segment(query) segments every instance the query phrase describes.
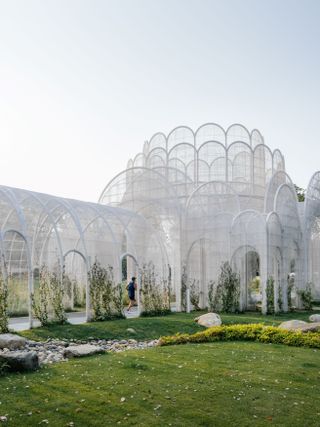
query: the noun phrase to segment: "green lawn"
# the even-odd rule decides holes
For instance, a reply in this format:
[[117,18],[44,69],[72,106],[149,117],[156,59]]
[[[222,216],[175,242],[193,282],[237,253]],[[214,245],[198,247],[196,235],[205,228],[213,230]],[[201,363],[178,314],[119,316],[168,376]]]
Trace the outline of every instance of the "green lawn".
[[[203,329],[192,320],[204,312],[193,312],[191,313],[177,313],[162,317],[146,318],[140,318],[125,320],[118,320],[102,322],[95,322],[79,325],[63,325],[65,326],[54,325],[47,328],[37,328],[21,333],[26,337],[37,340],[52,338],[61,338],[85,340],[91,337],[99,339],[121,339],[134,338],[140,340],[148,340],[158,338],[164,335],[171,335],[178,332],[183,333],[194,333]],[[255,312],[251,312],[237,315],[222,315],[222,320],[224,324],[240,323],[263,323],[271,325],[277,325],[286,320],[291,319],[296,319],[307,320],[311,312],[298,312],[283,314],[275,316],[265,316]],[[133,328],[136,333],[127,332],[127,328]]]
[[7,414],[9,426],[32,426],[47,424],[54,426],[106,426],[110,425],[171,426],[265,426],[272,424],[278,426],[320,426],[320,397],[319,393],[320,369],[319,351],[278,345],[238,342],[213,343],[154,348],[146,350],[101,355],[49,366],[35,373],[15,374],[0,379],[1,400],[0,417]]

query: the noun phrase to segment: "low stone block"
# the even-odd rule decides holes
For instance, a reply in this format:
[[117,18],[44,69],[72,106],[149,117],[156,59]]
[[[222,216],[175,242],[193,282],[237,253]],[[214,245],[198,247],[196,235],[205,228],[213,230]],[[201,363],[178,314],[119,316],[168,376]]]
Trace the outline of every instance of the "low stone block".
[[316,332],[320,331],[320,322],[314,322],[310,323],[299,329],[303,332]]
[[299,320],[289,320],[291,321],[286,321],[281,323],[279,326],[279,328],[295,331],[293,330],[302,330],[300,329],[310,324],[307,323],[307,322]]
[[7,348],[10,350],[14,350],[22,348],[24,348],[26,344],[26,339],[18,335],[8,333],[6,334],[0,334],[0,349]]
[[320,322],[320,314],[314,314],[310,316],[309,319],[310,322]]
[[29,352],[21,351],[14,351],[10,352],[0,353],[0,362],[4,363],[9,371],[18,371],[35,370],[39,368],[39,361],[37,353],[33,351]]
[[64,357],[68,358],[77,357],[81,357],[93,355],[95,354],[104,352],[104,349],[101,347],[89,344],[80,344],[82,345],[75,346],[71,346],[67,347],[64,351]]
[[215,313],[207,313],[194,319],[199,325],[209,328],[210,327],[216,326],[220,326],[222,323],[221,319],[219,315]]

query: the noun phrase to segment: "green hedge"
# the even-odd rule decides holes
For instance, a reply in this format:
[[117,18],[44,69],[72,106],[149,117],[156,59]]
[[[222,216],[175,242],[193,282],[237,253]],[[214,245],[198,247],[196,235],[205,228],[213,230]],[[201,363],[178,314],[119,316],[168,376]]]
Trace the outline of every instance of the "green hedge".
[[303,333],[300,331],[290,331],[271,326],[265,326],[262,324],[241,324],[237,325],[231,325],[211,327],[206,330],[191,335],[187,334],[179,334],[172,336],[160,337],[160,345],[164,346],[169,345],[192,343],[203,343],[221,341],[233,341],[237,340],[246,341],[255,341],[263,343],[283,344],[293,346],[315,348],[320,348],[320,333],[316,332],[311,332]]
[[169,309],[165,309],[161,310],[157,310],[143,311],[140,313],[140,317],[157,317],[164,316],[172,314],[172,311]]

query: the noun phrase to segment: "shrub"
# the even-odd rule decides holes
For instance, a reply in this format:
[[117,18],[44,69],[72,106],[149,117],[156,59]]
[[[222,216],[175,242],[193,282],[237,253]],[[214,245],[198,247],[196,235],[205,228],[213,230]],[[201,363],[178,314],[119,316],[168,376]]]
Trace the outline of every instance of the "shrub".
[[199,280],[195,280],[191,281],[189,288],[190,290],[190,301],[194,308],[194,309],[198,311],[201,310],[199,303],[200,303],[200,297]]
[[35,298],[34,294],[31,295],[32,305],[33,312],[35,317],[40,321],[41,326],[47,326],[49,323],[49,310],[50,288],[50,281],[48,269],[43,265],[40,270],[39,277],[39,285],[38,298]]
[[187,283],[188,279],[187,274],[187,269],[185,263],[182,267],[181,282],[181,309],[182,311],[186,311],[187,307],[186,301],[187,287]]
[[72,280],[73,298],[73,302],[74,308],[81,308],[85,306],[86,296],[86,290],[84,285],[80,283],[76,282],[78,281],[74,279]]
[[[64,293],[63,280],[57,272],[50,272],[44,264],[40,269],[39,280],[39,287],[37,299],[34,294],[31,295],[32,307],[34,315],[40,322],[42,326],[47,326],[49,323],[54,322],[59,324],[63,324],[67,323],[67,319],[64,307]],[[49,313],[53,314],[53,318],[49,319]]]
[[6,361],[0,360],[0,377],[6,374],[7,370],[8,370],[9,366]]
[[106,271],[97,260],[93,264],[88,273],[88,278],[90,286],[90,293],[91,305],[93,312],[93,320],[104,320],[102,300],[102,295],[104,290],[104,286],[106,278]]
[[208,310],[212,312],[216,310],[215,303],[215,282],[211,280],[208,284]]
[[28,286],[28,275],[26,272],[22,273],[14,273],[16,274],[9,273],[6,278],[6,282],[8,291],[8,312],[9,316],[27,316],[28,314],[29,291]]
[[112,317],[113,312],[112,308],[113,300],[113,284],[114,280],[113,273],[113,269],[110,265],[105,269],[104,281],[102,289],[101,297],[102,301],[102,307],[103,315],[104,319],[111,319]]
[[271,275],[267,280],[266,291],[267,309],[267,314],[273,314],[274,312],[274,279]]
[[206,330],[191,335],[187,334],[178,334],[174,336],[161,337],[159,342],[161,346],[192,343],[200,343],[220,341],[234,341],[238,340],[245,341],[255,341],[263,343],[283,344],[291,346],[299,346],[313,348],[320,348],[320,333],[316,332],[311,332],[303,333],[300,331],[290,331],[271,326],[265,326],[262,324],[243,324],[239,325],[227,325],[212,327]]
[[74,307],[74,290],[73,283],[69,276],[68,275],[64,273],[63,278],[64,298],[64,303],[65,307],[69,310],[72,310]]
[[240,278],[239,274],[233,271],[231,266],[229,262],[223,262],[220,268],[220,274],[218,278],[218,282],[215,293],[214,304],[217,307],[221,306],[222,311],[229,313],[239,312],[240,285]]
[[312,310],[313,303],[312,294],[311,287],[312,289],[312,283],[307,283],[306,285],[306,289],[304,290],[299,290],[298,292],[301,298],[304,309],[310,311]]
[[141,280],[140,288],[141,286],[142,305],[143,309],[140,315],[143,316],[153,316],[162,315],[166,314],[170,312],[170,291],[168,291],[168,281],[161,279],[156,275],[154,265],[151,261],[149,264],[144,264],[142,267],[140,276]]
[[100,263],[96,260],[89,271],[88,276],[90,287],[91,306],[93,311],[93,320],[96,321],[110,320],[118,318],[124,318],[123,311],[123,305],[122,284],[114,285],[114,275],[112,266],[108,266],[107,268],[102,267]]
[[9,331],[9,324],[8,305],[8,291],[7,284],[4,278],[3,277],[1,271],[0,274],[0,333],[5,333]]
[[64,289],[63,284],[61,278],[59,278],[58,273],[54,272],[49,275],[49,282],[51,297],[52,304],[55,322],[59,324],[63,324],[67,323],[67,318],[65,312],[63,301],[64,297]]
[[294,274],[292,273],[290,273],[288,277],[287,284],[287,297],[288,307],[289,311],[293,311],[292,294],[292,292],[294,288]]
[[123,312],[123,288],[121,283],[118,283],[113,289],[113,301],[116,315],[120,318],[120,317],[124,317]]
[[279,284],[278,291],[278,298],[277,300],[278,304],[279,312],[282,312],[283,306],[283,302],[282,291],[281,284]]

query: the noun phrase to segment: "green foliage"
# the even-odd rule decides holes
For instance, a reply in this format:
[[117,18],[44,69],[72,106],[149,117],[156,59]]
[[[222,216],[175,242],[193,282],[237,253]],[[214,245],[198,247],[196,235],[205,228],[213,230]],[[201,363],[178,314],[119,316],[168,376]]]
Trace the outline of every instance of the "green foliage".
[[287,297],[288,307],[289,311],[293,311],[294,307],[293,309],[292,296],[292,292],[294,288],[294,276],[293,274],[289,274],[287,282]]
[[200,300],[200,295],[199,280],[194,280],[196,279],[192,280],[189,286],[190,292],[190,301],[196,311],[202,310],[201,309],[199,304]]
[[215,307],[221,306],[222,311],[228,313],[234,313],[239,311],[240,285],[240,278],[239,274],[233,271],[231,266],[229,262],[223,262],[220,268],[220,274],[218,278],[218,282],[214,302]]
[[252,293],[258,293],[260,292],[260,288],[261,282],[260,277],[256,276],[251,281],[249,286]]
[[[183,312],[177,313],[172,311],[169,316],[161,317],[141,317],[109,321],[105,322],[92,322],[76,325],[69,324],[65,325],[50,324],[49,327],[32,329],[21,332],[22,335],[29,339],[36,340],[45,340],[49,338],[61,339],[65,338],[69,339],[86,340],[90,337],[94,337],[98,339],[123,339],[134,338],[138,340],[149,340],[158,338],[165,335],[172,335],[178,332],[191,334],[205,329],[194,322],[195,312],[187,313]],[[312,312],[305,312],[285,313],[272,316],[250,311],[245,313],[235,314],[221,314],[223,324],[244,324],[263,323],[272,326],[278,325],[284,321],[295,319],[307,321]],[[127,328],[132,328],[136,331],[133,335]],[[197,312],[197,316],[207,313],[203,311]]]
[[74,279],[73,281],[72,279],[73,297],[73,302],[74,308],[81,308],[85,307],[86,297],[86,291],[85,286],[80,283],[79,283]]
[[266,291],[267,309],[267,314],[273,314],[274,312],[274,279],[271,275],[267,280]]
[[299,202],[304,202],[305,200],[305,196],[306,190],[300,187],[298,187],[295,183],[294,185],[297,196]]
[[113,310],[113,289],[114,283],[113,268],[109,265],[105,271],[105,280],[102,295],[102,308],[104,315],[104,319],[110,319],[112,318]]
[[164,337],[160,338],[160,346],[190,343],[202,343],[220,341],[234,341],[238,340],[247,341],[256,341],[264,343],[283,344],[293,346],[315,348],[320,348],[320,333],[311,332],[305,333],[285,330],[274,326],[265,326],[262,324],[249,324],[245,325],[226,325],[209,328],[207,330],[196,333],[192,335],[184,334],[178,334],[174,336]]
[[167,314],[170,310],[170,291],[168,288],[168,281],[160,278],[156,274],[154,265],[151,261],[149,264],[144,264],[141,269],[140,275],[141,279],[141,295],[142,299],[141,301],[143,309],[140,316],[154,316]]
[[93,264],[88,274],[88,278],[90,287],[90,295],[91,307],[93,311],[93,320],[104,320],[104,316],[102,300],[103,296],[106,277],[107,272],[106,271],[97,260]]
[[74,294],[73,283],[69,276],[64,272],[63,277],[64,300],[64,303],[67,309],[73,309],[73,302]]
[[53,306],[54,319],[58,324],[63,324],[67,322],[67,318],[65,312],[63,301],[64,297],[64,289],[63,284],[61,279],[56,272],[52,272],[54,273],[49,274],[49,282],[51,298],[52,308]]
[[305,310],[311,311],[313,306],[312,289],[312,283],[307,283],[306,285],[306,289],[304,290],[299,290],[298,292],[301,298],[303,306]]
[[[39,280],[39,287],[37,295],[33,294],[31,295],[33,314],[40,322],[42,327],[50,324],[50,322],[54,322],[61,324],[67,323],[67,318],[65,312],[63,300],[64,300],[64,292],[63,281],[58,272],[50,272],[44,264],[40,269]],[[54,315],[50,319],[50,311]]]
[[9,324],[8,305],[8,291],[7,284],[1,272],[0,273],[0,333],[5,333],[9,331]]
[[6,361],[2,360],[0,360],[0,377],[5,375],[6,374],[9,367],[9,366]]
[[210,312],[212,312],[216,310],[215,301],[215,282],[211,280],[208,284],[208,308]]
[[113,300],[115,311],[116,317],[120,318],[124,317],[123,314],[123,290],[122,283],[118,283],[113,289]]
[[279,311],[280,312],[282,312],[283,308],[283,302],[282,289],[281,284],[279,284],[278,291],[278,296],[277,300]]
[[34,294],[31,295],[32,303],[32,307],[34,315],[40,322],[41,326],[47,326],[49,323],[49,312],[50,290],[50,275],[48,270],[46,266],[42,266],[40,270],[39,277],[39,283],[38,298],[36,298]]
[[102,267],[100,263],[96,260],[88,273],[88,278],[90,286],[90,291],[91,305],[93,312],[93,321],[98,321],[109,320],[117,318],[124,318],[123,312],[122,291],[121,285],[114,285],[114,278],[113,269],[110,265],[106,268]]
[[8,310],[9,316],[24,316],[28,315],[29,292],[28,283],[28,273],[20,273],[18,274],[8,274],[7,280],[8,296]]
[[187,273],[187,268],[185,264],[184,263],[182,267],[181,282],[181,309],[182,311],[186,311],[187,306],[186,305],[186,295],[188,278]]
[[127,257],[123,257],[122,260],[122,281],[126,281],[127,279]]

